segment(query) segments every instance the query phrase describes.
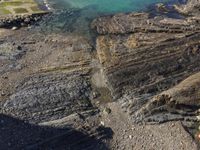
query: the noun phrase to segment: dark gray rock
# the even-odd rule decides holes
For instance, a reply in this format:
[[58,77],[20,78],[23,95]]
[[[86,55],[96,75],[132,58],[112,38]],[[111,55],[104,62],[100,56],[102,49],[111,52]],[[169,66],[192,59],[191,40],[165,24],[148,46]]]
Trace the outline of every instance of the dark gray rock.
[[19,117],[25,119],[37,121],[46,121],[61,118],[68,115],[86,110],[93,109],[89,99],[91,93],[91,89],[90,84],[88,81],[88,77],[80,74],[68,74],[60,73],[58,74],[44,74],[32,76],[27,78],[17,86],[16,91],[13,95],[10,96],[9,100],[6,101],[3,107],[4,113],[12,112],[11,114]]

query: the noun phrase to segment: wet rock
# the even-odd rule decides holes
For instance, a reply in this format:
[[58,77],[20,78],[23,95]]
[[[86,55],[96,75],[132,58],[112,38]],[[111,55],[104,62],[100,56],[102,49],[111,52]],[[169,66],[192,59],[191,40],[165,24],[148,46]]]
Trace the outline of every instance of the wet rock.
[[156,3],[156,8],[158,12],[162,12],[165,13],[169,12],[169,11],[163,3],[158,3],[157,5]]
[[27,26],[41,19],[42,17],[43,16],[47,14],[49,12],[46,12],[42,13],[35,14],[19,15],[14,15],[4,16],[0,16],[0,28],[11,28],[12,30],[16,30],[20,27],[23,26]]

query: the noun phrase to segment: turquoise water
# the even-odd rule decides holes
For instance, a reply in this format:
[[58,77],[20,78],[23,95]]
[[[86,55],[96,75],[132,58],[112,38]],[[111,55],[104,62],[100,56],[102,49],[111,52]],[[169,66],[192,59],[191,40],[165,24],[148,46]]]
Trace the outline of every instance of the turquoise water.
[[73,33],[88,35],[90,36],[91,31],[90,28],[90,24],[93,19],[100,16],[109,15],[116,13],[124,13],[140,11],[147,11],[148,6],[152,6],[156,3],[163,3],[171,1],[173,3],[180,0],[48,0],[50,6],[56,10],[51,16],[46,19],[41,23],[42,29],[42,31],[47,32],[52,32],[68,34],[69,33]]
[[155,3],[161,2],[165,2],[168,0],[56,0],[56,3],[54,0],[54,3],[57,7],[65,9],[68,8],[75,8],[79,9],[90,8],[94,8],[97,13],[110,13],[121,12],[125,12],[136,11],[145,9],[148,5]]

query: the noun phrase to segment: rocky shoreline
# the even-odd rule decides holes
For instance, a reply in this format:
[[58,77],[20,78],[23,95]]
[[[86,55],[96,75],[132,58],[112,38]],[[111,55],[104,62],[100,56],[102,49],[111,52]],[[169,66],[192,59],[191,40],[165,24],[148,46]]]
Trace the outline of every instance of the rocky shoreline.
[[43,16],[48,14],[47,11],[46,13],[36,14],[20,15],[11,15],[4,17],[0,17],[0,28],[5,28],[20,27],[26,27],[31,25],[36,22],[37,22],[42,19]]
[[41,8],[41,7],[35,0],[23,1],[18,0],[20,1],[0,1],[0,28],[6,28],[31,26],[30,25],[40,20],[42,16],[46,15],[46,14],[50,13],[49,8]]
[[91,24],[91,28],[96,32],[95,44],[82,35],[60,35],[52,33],[46,35],[40,32],[23,28],[15,31],[0,29],[0,134],[0,147],[6,150],[27,149],[63,149],[78,150],[89,149],[140,150],[160,149],[169,150],[175,149],[192,150],[198,150],[199,137],[200,83],[200,22],[199,0],[188,0],[187,4],[174,7],[185,16],[180,19],[163,16],[151,16],[148,12],[121,14],[96,18]]

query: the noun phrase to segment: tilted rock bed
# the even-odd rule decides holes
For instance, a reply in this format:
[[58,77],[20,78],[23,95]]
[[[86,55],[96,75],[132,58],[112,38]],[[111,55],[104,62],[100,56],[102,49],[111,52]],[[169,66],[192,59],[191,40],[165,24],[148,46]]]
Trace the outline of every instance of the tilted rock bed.
[[[184,130],[182,124],[188,126],[199,121],[199,86],[200,32],[199,17],[196,8],[195,13],[191,13],[183,19],[177,19],[158,16],[152,18],[148,13],[131,13],[97,18],[92,22],[91,26],[97,34],[96,40],[96,44],[94,45],[84,37],[71,34],[65,36],[59,35],[46,35],[35,30],[30,30],[22,29],[18,31],[11,32],[7,35],[1,35],[0,40],[0,98],[1,126],[0,130],[6,134],[11,135],[10,127],[15,135],[10,139],[0,136],[2,146],[12,149],[16,149],[15,145],[18,145],[17,149],[26,148],[32,149],[41,148],[49,148],[60,149],[65,148],[66,143],[68,148],[77,149],[100,149],[119,148],[117,142],[121,143],[125,146],[130,143],[124,142],[128,139],[134,138],[135,145],[144,150],[155,139],[158,149],[163,148],[171,143],[180,148],[190,147],[197,150],[195,143]],[[113,99],[109,113],[99,113],[106,104],[97,103],[102,97],[107,98],[110,91]],[[124,140],[123,131],[127,129],[132,135]],[[175,130],[178,135],[176,139],[179,143],[173,142]],[[158,129],[166,133],[164,138],[157,130]],[[27,134],[23,135],[23,126]],[[153,133],[152,138],[148,133]],[[110,89],[105,93],[105,89]],[[104,128],[107,124],[109,128]],[[128,115],[128,119],[126,116],[126,111]],[[138,133],[141,137],[136,136]],[[151,122],[152,126],[148,125]],[[33,139],[29,137],[36,137]],[[183,145],[185,142],[187,146]]]
[[[91,26],[99,35],[96,40],[96,46],[98,58],[102,65],[103,71],[107,80],[107,84],[114,98],[118,99],[125,111],[128,111],[134,122],[163,122],[173,120],[182,120],[188,123],[194,122],[198,122],[199,111],[199,80],[198,75],[190,76],[199,72],[200,48],[200,39],[199,12],[194,14],[191,13],[183,19],[176,19],[157,16],[152,18],[148,13],[135,13],[114,15],[114,16],[101,17],[94,20]],[[187,77],[192,82],[183,82]],[[193,6],[190,2],[188,2],[190,8]],[[173,87],[180,83],[177,87],[173,88]],[[169,89],[170,91],[162,92]]]
[[[0,94],[1,104],[0,110],[1,114],[0,132],[4,134],[0,135],[1,142],[0,144],[2,148],[17,149],[65,149],[65,148],[77,150],[78,149],[107,149],[107,141],[112,138],[112,129],[101,126],[99,118],[99,110],[92,102],[95,90],[91,82],[91,68],[92,64],[91,55],[92,48],[90,44],[85,38],[78,36],[65,36],[51,35],[47,36],[40,33],[31,33],[25,29],[20,29],[17,34],[10,32],[10,35],[1,35],[0,58],[1,65],[0,68]],[[15,56],[20,54],[20,58]]]
[[17,115],[24,119],[31,119],[35,120],[44,121],[49,120],[51,117],[54,120],[73,113],[73,112],[77,112],[92,109],[92,106],[89,100],[91,93],[91,89],[89,84],[87,81],[87,77],[81,77],[81,74],[74,75],[70,74],[66,74],[62,73],[64,74],[59,74],[37,75],[26,79],[18,86],[17,90],[14,94],[10,96],[10,100],[5,103],[3,107],[5,112],[10,111],[14,114],[17,112]]

